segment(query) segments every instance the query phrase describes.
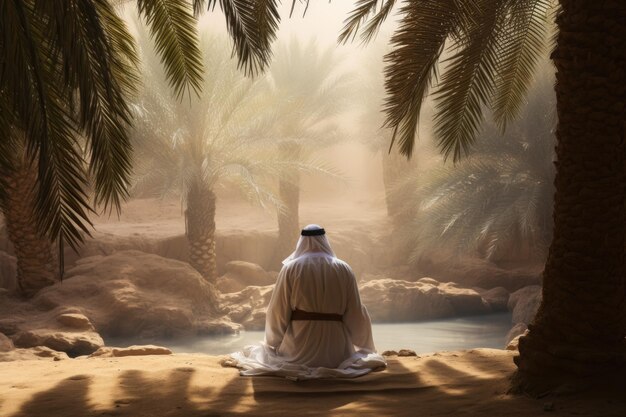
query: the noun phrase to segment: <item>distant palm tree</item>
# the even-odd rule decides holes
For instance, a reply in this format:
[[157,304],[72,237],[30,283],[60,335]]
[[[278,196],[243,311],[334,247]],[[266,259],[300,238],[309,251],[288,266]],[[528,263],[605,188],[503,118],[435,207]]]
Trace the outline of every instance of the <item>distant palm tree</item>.
[[[89,215],[93,210],[87,190],[93,188],[95,204],[118,208],[125,195],[130,174],[131,147],[127,133],[132,117],[126,100],[135,92],[138,77],[136,69],[137,60],[134,41],[112,2],[102,0],[84,1],[80,0],[14,1],[5,0],[0,2],[0,169],[0,202],[18,258],[18,286],[23,295],[30,295],[57,279],[52,241],[57,240],[60,245],[61,265],[64,243],[74,248],[82,241],[82,233],[89,234]],[[139,15],[148,23],[169,80],[177,94],[198,89],[201,79],[200,51],[196,44],[195,20],[189,3],[183,0],[167,0],[156,2],[136,0]]]
[[551,84],[545,81],[533,89],[520,121],[514,122],[503,135],[494,124],[488,124],[485,131],[481,133],[471,155],[454,166],[445,165],[432,171],[409,175],[393,189],[392,194],[405,202],[399,210],[415,215],[410,223],[404,225],[403,234],[415,260],[428,253],[476,253],[492,261],[504,259],[544,260],[552,234],[552,199],[554,192],[554,138],[553,133],[555,125],[553,92],[546,87]]
[[[205,37],[202,41],[202,48],[207,51],[204,66],[210,75],[202,84],[202,95],[180,103],[169,94],[162,76],[146,67],[145,88],[136,104],[136,119],[135,135],[138,154],[138,179],[134,187],[136,193],[163,195],[168,192],[180,195],[185,207],[186,234],[190,249],[189,256],[191,265],[213,283],[217,277],[215,245],[215,233],[216,187],[226,185],[240,190],[249,200],[261,204],[269,203],[280,208],[281,204],[268,184],[269,178],[276,178],[285,165],[272,150],[274,143],[266,133],[273,120],[263,118],[258,110],[265,100],[263,80],[255,80],[244,77],[230,60],[230,52],[222,39]],[[147,62],[155,61],[145,52]]]
[[384,48],[372,46],[363,66],[364,70],[358,80],[359,88],[355,93],[355,105],[359,107],[358,132],[358,139],[363,143],[373,152],[381,154],[383,183],[385,191],[385,201],[388,216],[402,228],[402,224],[406,219],[407,212],[401,209],[405,200],[405,196],[392,192],[405,177],[416,168],[415,160],[409,160],[394,149],[390,148],[393,132],[383,127],[384,121],[384,115],[381,111],[385,93],[384,88],[383,63],[381,58],[389,48],[385,44]]
[[[339,118],[349,85],[348,75],[337,68],[340,62],[332,48],[320,50],[316,43],[311,41],[303,45],[293,37],[290,42],[281,44],[268,71],[270,103],[266,107],[279,116],[270,134],[277,145],[280,157],[285,161],[302,162],[308,161],[316,151],[336,143],[340,140]],[[278,211],[278,243],[275,264],[292,250],[299,232],[300,168],[296,163],[289,167],[285,166],[279,176],[279,194],[285,209]],[[315,161],[319,172],[335,175],[334,170]]]

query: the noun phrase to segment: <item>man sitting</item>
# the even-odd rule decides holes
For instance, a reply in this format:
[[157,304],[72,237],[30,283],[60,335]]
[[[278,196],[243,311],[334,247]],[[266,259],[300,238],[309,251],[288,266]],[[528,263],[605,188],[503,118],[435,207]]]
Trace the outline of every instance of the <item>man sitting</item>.
[[295,250],[284,262],[267,310],[265,333],[265,343],[245,347],[243,351],[231,354],[231,365],[239,367],[242,375],[278,375],[296,379],[307,379],[325,377],[354,377],[368,373],[373,369],[386,366],[384,359],[376,353],[372,336],[371,321],[366,308],[361,302],[355,277],[349,265],[335,256],[325,235],[324,229],[317,225],[309,225],[303,229]]

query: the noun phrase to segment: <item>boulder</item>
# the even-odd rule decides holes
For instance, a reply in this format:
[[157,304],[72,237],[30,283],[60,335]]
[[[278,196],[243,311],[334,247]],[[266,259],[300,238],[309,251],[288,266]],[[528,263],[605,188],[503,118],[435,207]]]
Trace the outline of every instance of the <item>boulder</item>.
[[362,301],[367,307],[372,320],[381,322],[398,321],[416,321],[464,315],[483,314],[490,312],[490,308],[486,301],[475,291],[470,289],[460,288],[455,284],[451,283],[442,284],[430,278],[412,282],[400,280],[386,279],[375,280],[364,283],[360,289]]
[[0,333],[0,352],[6,352],[14,349],[14,345],[11,339],[2,333]]
[[116,357],[135,356],[158,355],[171,355],[172,351],[168,348],[154,345],[134,345],[127,347],[102,347],[90,355],[89,357]]
[[270,285],[275,283],[275,276],[267,272],[260,266],[253,263],[242,261],[231,261],[226,264],[225,268],[227,274],[238,280],[238,281],[246,286],[254,285],[259,286]]
[[57,351],[44,346],[36,346],[38,347],[24,349],[20,348],[5,352],[0,352],[0,362],[4,362],[21,360],[52,360],[56,361],[66,359],[70,359],[66,353]]
[[259,265],[243,261],[231,261],[225,265],[226,273],[218,279],[217,286],[222,293],[231,293],[240,291],[249,286],[262,286],[274,284],[277,276],[267,272]]
[[497,287],[487,290],[478,287],[474,288],[489,305],[493,312],[504,312],[508,311],[508,303],[510,294],[505,288],[501,287]]
[[234,322],[241,324],[247,330],[260,330],[264,329],[266,312],[274,287],[274,285],[260,286],[250,286],[236,293],[223,294],[221,297],[221,304],[223,308],[227,313],[227,317]]
[[449,255],[433,253],[426,257],[423,257],[418,266],[421,271],[436,278],[445,276],[447,281],[453,281],[464,287],[478,287],[486,289],[491,289],[497,287],[502,287],[511,292],[515,291],[529,285],[541,285],[543,263],[534,263],[528,266],[503,268],[491,262],[477,258],[465,257],[452,261]]
[[542,297],[541,286],[537,285],[531,285],[533,286],[528,286],[512,293],[509,298],[508,304],[508,308],[512,313],[512,324],[520,323],[529,324],[534,318],[541,302]]
[[11,336],[15,334],[19,331],[19,327],[21,320],[14,318],[7,318],[5,319],[0,319],[0,333]]
[[389,356],[408,357],[416,357],[418,356],[415,351],[408,349],[400,349],[399,351],[391,350],[384,351],[381,356]]
[[519,336],[525,333],[528,329],[527,324],[523,323],[516,323],[507,334],[506,339],[505,345],[507,345],[513,340]]
[[86,329],[91,325],[106,338],[152,339],[206,334],[212,329],[220,333],[236,331],[240,326],[220,318],[221,314],[217,310],[217,290],[187,263],[133,250],[116,252],[107,256],[95,256],[79,260],[74,268],[69,269],[63,282],[41,290],[33,299],[36,306],[44,310],[71,308],[71,311],[65,311],[57,319],[62,326],[75,328],[80,327]]
[[64,313],[56,317],[57,322],[62,325],[69,328],[79,330],[95,330],[91,322],[87,317],[82,314],[78,313]]
[[524,336],[528,334],[528,329],[521,334],[519,334],[509,341],[506,346],[506,350],[515,351],[519,350],[519,339]]
[[18,334],[14,339],[15,346],[21,348],[29,348],[33,347],[44,346],[57,351],[64,352],[73,357],[90,354],[94,352],[104,345],[102,338],[96,332],[62,332],[51,329],[38,329],[24,331]]

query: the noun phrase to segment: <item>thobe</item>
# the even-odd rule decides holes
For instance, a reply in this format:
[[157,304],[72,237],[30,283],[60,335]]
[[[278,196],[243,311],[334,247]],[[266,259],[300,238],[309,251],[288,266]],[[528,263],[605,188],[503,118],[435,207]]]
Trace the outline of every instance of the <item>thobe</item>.
[[[299,241],[297,249],[286,261],[278,277],[272,297],[267,310],[265,333],[265,342],[258,345],[248,346],[241,352],[231,353],[232,365],[239,367],[242,375],[278,375],[296,379],[308,379],[324,377],[353,377],[365,374],[376,368],[385,366],[384,358],[376,353],[372,335],[371,322],[366,308],[361,302],[355,277],[348,264],[335,257],[325,236],[303,237]],[[291,312],[297,309],[310,312],[342,315],[342,321],[291,320]]]

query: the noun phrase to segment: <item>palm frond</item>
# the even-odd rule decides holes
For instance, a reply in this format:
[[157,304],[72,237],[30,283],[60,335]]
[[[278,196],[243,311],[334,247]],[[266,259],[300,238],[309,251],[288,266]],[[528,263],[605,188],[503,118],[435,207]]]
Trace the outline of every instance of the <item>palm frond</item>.
[[344,26],[338,38],[337,42],[341,44],[345,44],[349,41],[354,40],[362,24],[365,23],[370,15],[375,14],[379,0],[357,0],[354,8],[350,13],[344,22]]
[[131,120],[130,111],[126,102],[127,98],[135,92],[138,76],[136,72],[137,59],[133,40],[124,23],[115,13],[111,5],[105,0],[86,2],[76,0],[66,1],[53,0],[44,4],[51,9],[40,11],[56,18],[48,23],[48,31],[56,33],[60,41],[60,53],[63,57],[64,71],[70,85],[77,87],[79,102],[79,127],[86,132],[90,157],[90,171],[94,178],[96,204],[115,207],[119,211],[122,198],[126,197],[131,168],[130,157],[132,150],[127,133]]
[[546,48],[548,26],[547,22],[548,14],[552,2],[548,0],[529,0],[531,1],[515,2],[500,35],[498,56],[494,96],[491,102],[495,121],[502,130],[518,115],[524,102],[526,93],[532,81],[536,66],[542,54]]
[[89,234],[90,221],[87,214],[91,211],[85,190],[87,185],[84,163],[76,139],[77,134],[72,113],[68,105],[69,86],[63,82],[63,68],[59,61],[58,38],[51,37],[48,30],[51,20],[46,18],[45,9],[39,9],[33,2],[4,2],[2,36],[3,52],[10,54],[11,58],[8,62],[13,62],[19,70],[9,70],[3,65],[0,88],[7,93],[2,99],[10,101],[3,106],[11,109],[20,119],[14,119],[16,129],[23,129],[29,161],[37,161],[38,173],[38,183],[35,219],[41,231],[58,240],[61,247],[67,242],[74,250],[82,240],[82,232]]
[[139,14],[145,18],[156,46],[156,50],[160,56],[165,68],[167,79],[179,98],[192,90],[197,94],[201,90],[203,68],[202,63],[202,54],[198,46],[198,37],[196,25],[189,2],[185,0],[137,0]]
[[466,37],[455,46],[462,49],[447,60],[449,64],[444,73],[435,95],[437,113],[434,120],[438,143],[442,154],[447,158],[451,155],[456,163],[463,156],[468,154],[483,121],[483,107],[487,102],[493,90],[495,75],[497,71],[499,33],[502,28],[506,14],[503,9],[507,0],[481,0],[478,14],[468,28]]
[[[219,0],[219,5],[225,16],[227,28],[233,42],[233,52],[238,58],[238,65],[247,75],[254,75],[265,70],[271,59],[271,46],[276,37],[276,33],[280,19],[277,0]],[[208,0],[208,8],[213,9],[218,0]]]
[[422,102],[427,93],[436,71],[436,67],[448,36],[454,25],[455,13],[454,1],[429,0],[404,3],[400,10],[402,17],[399,27],[390,40],[394,49],[385,56],[385,87],[387,95],[385,103],[386,120],[385,126],[393,129],[392,146],[397,138],[400,152],[408,157],[412,154]]
[[395,4],[396,0],[387,0],[381,7],[379,12],[374,15],[367,23],[362,32],[361,37],[363,43],[368,43],[373,40],[379,31],[381,26],[387,19],[391,13]]

